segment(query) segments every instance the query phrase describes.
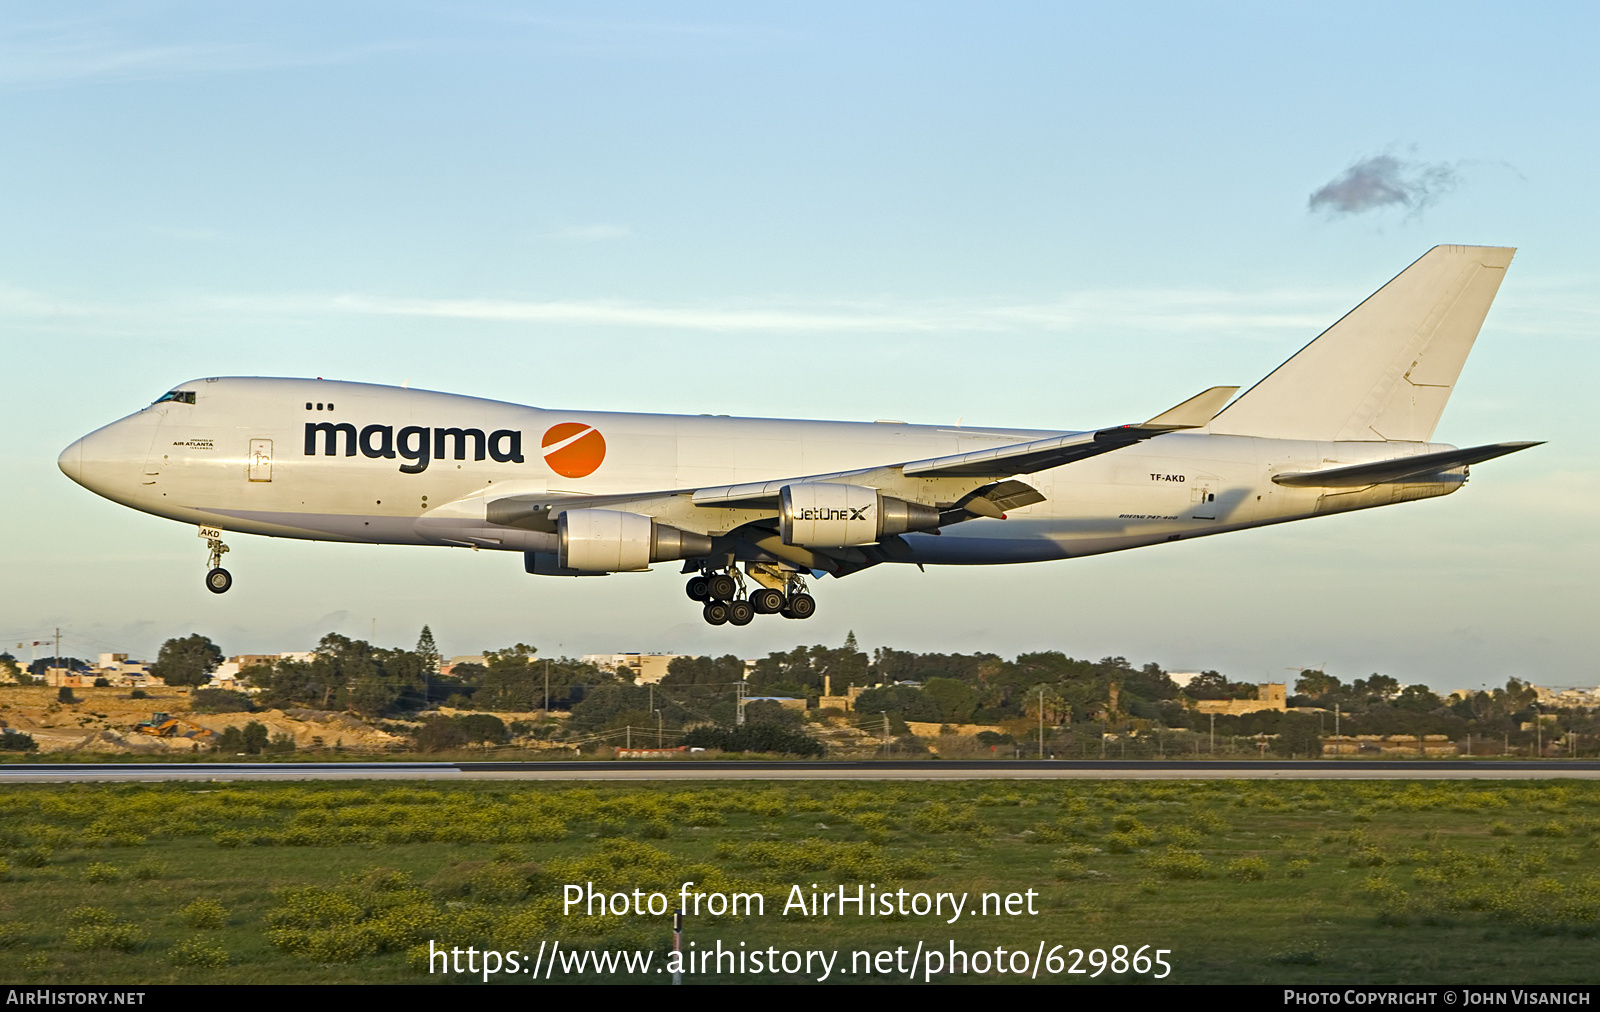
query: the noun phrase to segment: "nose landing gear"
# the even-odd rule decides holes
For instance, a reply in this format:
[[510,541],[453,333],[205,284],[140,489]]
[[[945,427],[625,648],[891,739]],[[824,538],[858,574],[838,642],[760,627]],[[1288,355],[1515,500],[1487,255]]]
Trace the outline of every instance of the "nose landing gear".
[[230,589],[233,581],[230,573],[220,565],[222,556],[231,549],[218,538],[210,538],[207,542],[209,552],[208,563],[209,570],[205,578],[205,587],[214,594],[222,594]]

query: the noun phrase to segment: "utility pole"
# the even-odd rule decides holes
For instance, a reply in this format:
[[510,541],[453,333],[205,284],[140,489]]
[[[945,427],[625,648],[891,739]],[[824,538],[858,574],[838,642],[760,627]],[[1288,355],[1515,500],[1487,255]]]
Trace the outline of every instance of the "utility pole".
[[742,680],[735,683],[736,691],[736,726],[742,726],[745,722],[745,701],[746,683]]
[[1042,684],[1038,689],[1038,757],[1045,758],[1045,688]]
[[1343,755],[1343,746],[1340,728],[1340,722],[1341,710],[1340,706],[1336,702],[1336,720],[1335,737],[1336,741],[1337,755]]
[[1209,753],[1214,755],[1215,749],[1215,712],[1209,715],[1210,721],[1209,744]]
[[544,659],[544,708],[545,714],[548,718],[549,704],[549,680],[550,658]]
[[54,665],[58,672],[58,683],[60,680],[60,672],[62,668],[61,653],[61,645],[60,647],[61,636],[59,627],[55,627],[54,648],[55,654]]

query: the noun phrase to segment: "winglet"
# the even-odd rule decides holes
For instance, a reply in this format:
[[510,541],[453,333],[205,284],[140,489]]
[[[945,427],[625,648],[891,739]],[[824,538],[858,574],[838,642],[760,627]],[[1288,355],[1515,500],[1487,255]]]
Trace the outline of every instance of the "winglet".
[[1204,427],[1218,414],[1240,388],[1236,386],[1216,386],[1208,389],[1165,411],[1137,427],[1179,429]]

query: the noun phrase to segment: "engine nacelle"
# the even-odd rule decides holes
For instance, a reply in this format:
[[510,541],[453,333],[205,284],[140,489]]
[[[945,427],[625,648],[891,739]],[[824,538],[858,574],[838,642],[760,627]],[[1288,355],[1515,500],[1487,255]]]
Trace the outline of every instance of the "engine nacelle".
[[712,538],[658,523],[643,514],[603,509],[577,509],[564,511],[557,520],[558,564],[561,569],[584,572],[619,572],[645,570],[650,563],[695,557],[710,554]]
[[781,536],[785,544],[812,547],[842,547],[872,544],[895,534],[936,528],[941,520],[938,508],[883,495],[879,489],[835,483],[811,482],[784,486],[781,491],[779,516]]

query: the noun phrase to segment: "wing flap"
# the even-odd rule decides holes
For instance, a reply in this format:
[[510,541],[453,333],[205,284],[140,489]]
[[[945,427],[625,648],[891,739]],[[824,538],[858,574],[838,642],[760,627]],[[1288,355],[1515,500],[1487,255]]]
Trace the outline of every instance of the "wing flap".
[[1386,483],[1402,483],[1492,459],[1542,444],[1542,440],[1495,444],[1315,471],[1286,473],[1273,476],[1274,483],[1290,487],[1355,487]]

